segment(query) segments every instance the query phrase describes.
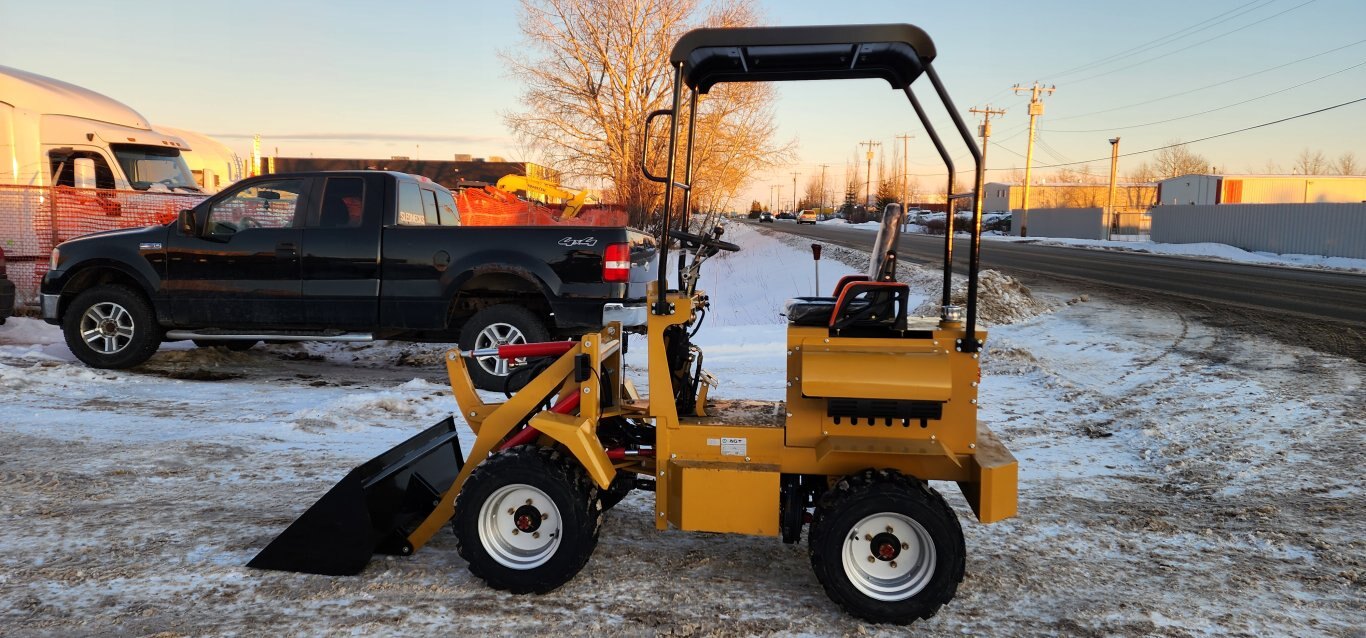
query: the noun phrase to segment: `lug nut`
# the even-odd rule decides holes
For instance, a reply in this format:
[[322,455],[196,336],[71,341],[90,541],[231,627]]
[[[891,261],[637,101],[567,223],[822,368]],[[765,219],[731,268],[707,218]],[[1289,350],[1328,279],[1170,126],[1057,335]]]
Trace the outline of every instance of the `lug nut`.
[[865,534],[864,539],[864,540],[869,541],[873,540],[871,534]]
[[867,558],[868,563],[874,563],[876,559],[875,558],[874,556],[870,554]]
[[892,568],[896,568],[897,566],[897,562],[895,561],[891,561],[890,563],[890,567]]
[[525,504],[527,505],[531,505],[533,504],[533,500],[531,499],[526,499]]
[[909,544],[905,542],[903,542],[902,545],[902,549],[905,550],[909,550]]
[[510,515],[514,515],[515,514],[515,510],[513,508],[509,508],[506,512]]
[[[540,535],[539,532],[533,532],[533,538],[539,539]],[[892,565],[895,566],[895,564]]]
[[885,531],[888,533],[893,533],[894,531],[893,527],[891,526],[886,526]]
[[549,516],[548,513],[543,513],[541,518],[543,519],[541,520],[548,520]]
[[520,531],[517,529],[515,527],[512,531],[512,535],[519,535]]

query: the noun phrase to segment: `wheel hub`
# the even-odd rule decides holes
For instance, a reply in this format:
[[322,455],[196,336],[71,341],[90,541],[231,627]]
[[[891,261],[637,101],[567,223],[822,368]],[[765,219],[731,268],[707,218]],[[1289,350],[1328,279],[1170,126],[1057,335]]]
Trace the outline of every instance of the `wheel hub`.
[[524,505],[515,511],[514,516],[514,524],[518,530],[525,533],[534,532],[539,529],[543,519],[540,510],[531,505]]
[[896,559],[900,555],[902,547],[902,543],[896,535],[884,532],[874,537],[870,543],[870,552],[877,560],[886,561],[891,561]]
[[845,573],[852,585],[866,596],[881,601],[898,601],[908,599],[922,591],[932,580],[937,562],[937,553],[929,532],[916,520],[900,512],[884,512],[867,516],[852,527],[845,539],[841,558]]
[[[516,326],[506,323],[493,323],[481,330],[476,337],[474,346],[474,350],[493,348],[503,345],[510,345],[523,344],[527,342],[525,335]],[[486,372],[499,376],[507,376],[511,365],[520,365],[525,363],[525,359],[518,359],[512,362],[496,356],[477,358],[478,363]]]

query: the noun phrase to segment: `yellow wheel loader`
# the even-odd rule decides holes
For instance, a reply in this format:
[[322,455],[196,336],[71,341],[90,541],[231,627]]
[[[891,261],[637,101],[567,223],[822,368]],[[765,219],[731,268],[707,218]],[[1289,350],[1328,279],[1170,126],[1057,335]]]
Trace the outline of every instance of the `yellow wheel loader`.
[[[652,491],[656,529],[771,536],[795,544],[806,528],[811,565],[830,598],[850,613],[870,621],[902,624],[929,617],[953,597],[965,571],[965,547],[958,516],[928,481],[956,482],[979,521],[989,524],[1015,515],[1017,462],[977,416],[980,353],[987,335],[976,327],[978,258],[983,171],[978,149],[932,67],[935,48],[925,32],[909,24],[695,30],[682,37],[670,54],[675,76],[672,108],[650,113],[645,122],[669,118],[668,172],[656,177],[641,158],[646,177],[666,184],[659,278],[650,286],[646,377],[633,382],[623,366],[625,336],[618,324],[572,341],[502,346],[487,352],[450,351],[445,360],[461,416],[476,435],[465,462],[450,418],[356,469],[255,558],[251,566],[329,574],[359,574],[374,552],[405,555],[422,546],[450,520],[471,572],[495,588],[519,592],[547,592],[572,579],[593,555],[602,513],[635,489]],[[701,235],[671,228],[676,191],[682,191],[681,210],[690,210],[691,151],[677,167],[683,89],[688,88],[688,114],[695,114],[699,95],[721,82],[881,78],[906,95],[948,169],[948,193],[954,193],[952,161],[910,85],[926,76],[976,162],[966,308],[949,304],[954,229],[946,232],[941,316],[908,317],[909,289],[894,278],[901,207],[887,206],[866,274],[841,279],[830,296],[792,299],[787,305],[786,396],[784,401],[718,400],[708,395],[716,380],[702,369],[703,351],[691,342],[710,303],[696,286],[701,266],[711,255],[740,248],[720,239],[720,228]],[[468,357],[495,356],[536,361],[537,373],[520,391],[501,402],[486,402],[469,382]],[[681,251],[675,286],[666,281],[670,238]],[[686,148],[691,150],[695,126],[688,122]]]

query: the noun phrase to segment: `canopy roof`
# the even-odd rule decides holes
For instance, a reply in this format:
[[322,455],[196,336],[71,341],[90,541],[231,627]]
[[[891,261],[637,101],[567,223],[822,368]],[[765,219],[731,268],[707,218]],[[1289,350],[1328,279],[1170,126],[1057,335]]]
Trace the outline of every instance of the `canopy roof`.
[[686,85],[704,95],[716,83],[881,78],[898,91],[909,86],[935,57],[935,45],[923,30],[910,24],[857,25],[733,28],[702,28],[683,35],[670,53],[671,63],[683,65],[683,79]]

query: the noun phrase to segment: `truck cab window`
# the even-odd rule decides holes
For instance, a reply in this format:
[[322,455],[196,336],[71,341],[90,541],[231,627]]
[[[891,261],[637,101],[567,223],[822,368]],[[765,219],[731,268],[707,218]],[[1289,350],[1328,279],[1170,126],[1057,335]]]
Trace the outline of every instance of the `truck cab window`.
[[424,225],[428,222],[422,201],[421,189],[414,183],[406,182],[400,184],[399,210],[397,220],[400,225]]
[[439,225],[440,223],[435,191],[423,189],[422,192],[424,212],[427,225]]
[[361,226],[364,214],[364,181],[359,178],[347,178],[329,177],[326,181],[322,206],[318,226],[336,228]]
[[131,187],[137,190],[167,190],[184,189],[194,192],[200,192],[198,185],[178,149],[131,144],[111,144],[112,149]]
[[300,179],[282,179],[256,183],[241,189],[212,205],[206,227],[208,234],[222,236],[254,228],[293,228],[304,181]]
[[53,181],[53,185],[75,187],[75,180],[74,159],[92,159],[95,169],[95,188],[102,189],[113,189],[115,185],[114,175],[107,160],[101,153],[93,151],[81,151],[67,152],[51,151],[49,155],[50,164],[53,171],[60,169]]
[[444,190],[435,192],[437,199],[440,215],[440,221],[441,225],[450,226],[459,226],[460,220],[457,205],[451,193]]

